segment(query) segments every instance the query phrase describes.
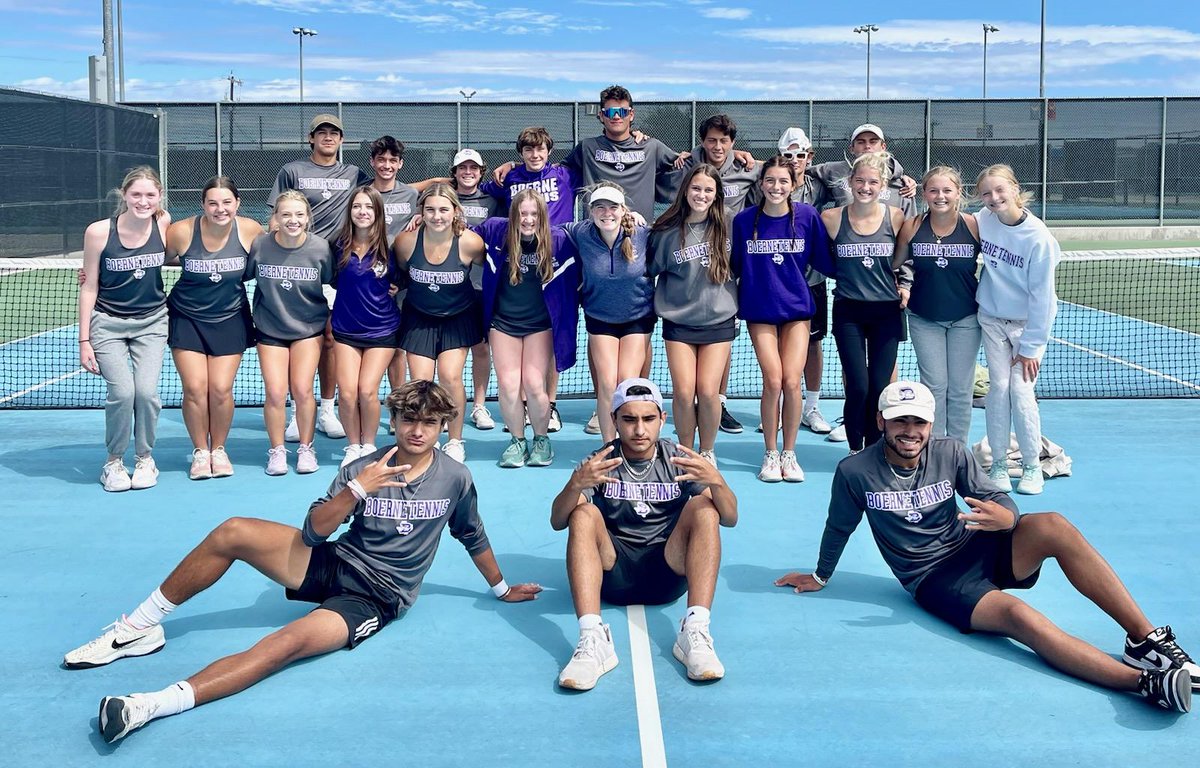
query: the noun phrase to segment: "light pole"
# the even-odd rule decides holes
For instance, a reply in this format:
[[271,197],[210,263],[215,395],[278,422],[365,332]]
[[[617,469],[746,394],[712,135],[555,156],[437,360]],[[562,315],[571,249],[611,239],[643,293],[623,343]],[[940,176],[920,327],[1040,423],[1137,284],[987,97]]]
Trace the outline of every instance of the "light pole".
[[1045,99],[1045,49],[1046,27],[1046,1],[1042,0],[1041,5],[1040,39],[1039,54],[1039,98]]
[[317,30],[300,27],[294,27],[292,32],[299,37],[299,67],[300,77],[299,81],[300,93],[300,101],[304,101],[304,78],[303,55],[303,41],[306,36],[310,37],[318,35]]
[[873,32],[879,31],[879,27],[874,24],[856,26],[853,31],[856,33],[865,33],[867,37],[866,79],[866,99],[870,100],[870,84],[871,62],[871,36]]
[[995,33],[999,31],[998,27],[984,22],[982,26],[983,32],[983,91],[982,95],[985,100],[987,97],[987,53],[988,37],[989,33]]
[[[464,109],[464,105],[459,105],[458,110],[459,114],[458,127],[458,143],[460,150],[462,146],[464,133],[462,116]],[[468,106],[471,99],[478,92],[473,88],[469,93],[464,89],[459,89],[459,92]],[[470,127],[469,120],[469,111],[466,116],[466,129],[465,133],[468,139]]]

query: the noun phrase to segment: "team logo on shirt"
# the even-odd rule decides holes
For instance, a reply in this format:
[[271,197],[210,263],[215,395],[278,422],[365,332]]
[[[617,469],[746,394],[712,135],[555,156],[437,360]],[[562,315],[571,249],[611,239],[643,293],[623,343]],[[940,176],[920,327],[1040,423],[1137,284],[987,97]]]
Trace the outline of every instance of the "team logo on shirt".
[[782,265],[785,261],[785,257],[779,253],[775,253],[771,260],[774,264],[778,265]]
[[144,269],[138,268],[133,273],[134,279],[140,280],[144,277],[146,273]]
[[216,271],[210,273],[208,279],[214,283],[218,283],[222,281],[222,276],[220,272],[214,272]]
[[918,523],[924,519],[920,509],[940,505],[954,498],[954,486],[948,481],[943,480],[911,490],[897,490],[869,491],[865,493],[866,509],[894,513],[911,523]]
[[922,521],[923,517],[922,513],[914,510],[906,514],[904,518],[908,523],[916,524]]
[[652,511],[649,505],[642,501],[639,501],[635,503],[633,508],[636,514],[643,518],[647,517],[650,513]]
[[440,288],[437,284],[433,283],[430,283],[428,287],[429,291],[437,293],[440,289]]
[[332,192],[326,188],[321,194],[322,200],[329,200],[332,196]]
[[1025,268],[1025,260],[1024,256],[1012,252],[997,244],[984,240],[981,244],[981,251],[991,257],[989,261],[991,267],[996,268],[1002,263],[1022,269]]
[[626,167],[623,162],[618,161],[614,166],[615,170],[619,171],[623,171]]
[[385,220],[386,224],[390,226],[393,223],[394,219],[392,215],[385,215]]
[[373,264],[372,269],[373,272],[377,278],[381,279],[385,276],[387,267],[385,263],[381,262],[377,262]]
[[396,526],[396,530],[398,534],[403,536],[407,535],[413,531],[414,527],[412,523],[406,520],[401,523],[402,524]]
[[944,269],[948,266],[949,262],[944,256],[940,256],[936,259],[935,263],[938,267]]
[[284,289],[289,291],[293,288],[293,284],[291,280],[285,279],[280,282],[280,287]]
[[875,263],[875,261],[871,256],[867,256],[862,259],[862,263],[865,268],[869,269],[873,267]]

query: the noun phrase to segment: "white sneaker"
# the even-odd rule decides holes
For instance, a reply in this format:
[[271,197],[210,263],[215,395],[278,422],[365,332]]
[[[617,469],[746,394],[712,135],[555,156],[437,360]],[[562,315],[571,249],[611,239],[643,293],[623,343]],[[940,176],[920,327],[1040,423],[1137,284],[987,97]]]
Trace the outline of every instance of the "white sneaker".
[[782,479],[789,482],[803,482],[805,478],[804,472],[798,463],[796,455],[794,451],[783,451],[780,455],[780,466]]
[[1017,493],[1028,495],[1036,495],[1042,493],[1044,484],[1043,474],[1040,465],[1024,465],[1022,476],[1018,482],[1016,488]]
[[709,623],[695,621],[683,624],[672,649],[674,657],[686,667],[688,678],[695,681],[715,681],[723,678],[725,670],[713,648],[713,641],[709,632]]
[[1002,461],[994,461],[988,472],[988,477],[997,488],[1006,493],[1011,493],[1013,489],[1006,462]]
[[135,656],[142,656],[157,652],[166,644],[162,625],[156,625],[148,629],[142,630],[135,629],[126,623],[125,616],[106,627],[105,631],[97,638],[64,655],[63,665],[69,669],[88,669],[106,665],[120,658]]
[[780,461],[780,455],[778,451],[767,451],[764,456],[760,471],[757,476],[760,481],[774,483],[783,480]]
[[189,471],[189,479],[194,480],[208,479],[213,477],[212,457],[210,451],[200,448],[195,448],[192,453],[192,459]]
[[276,476],[284,475],[288,473],[287,454],[288,452],[285,446],[281,445],[268,449],[268,461],[264,472],[269,475]]
[[319,468],[317,456],[312,443],[301,443],[297,449],[296,471],[300,474],[308,474],[316,472]]
[[584,433],[591,435],[601,434],[601,430],[599,424],[598,413],[594,411],[584,428]]
[[483,430],[492,430],[495,426],[495,422],[490,413],[484,405],[475,405],[472,410],[470,418],[476,429]]
[[298,443],[300,440],[299,430],[295,414],[293,414],[290,419],[285,431],[285,442],[292,443]]
[[561,431],[562,425],[561,416],[557,408],[556,403],[551,403],[550,406],[548,426],[547,433],[555,433]]
[[339,466],[344,467],[364,454],[362,444],[348,444],[344,450],[344,456],[341,461]]
[[143,694],[132,694],[127,696],[104,697],[100,703],[99,718],[99,727],[101,735],[107,743],[113,743],[146,724],[156,716],[159,706],[156,700]]
[[147,455],[143,457],[136,457],[135,468],[131,480],[131,488],[136,490],[139,489],[146,489],[156,485],[159,472],[152,456]]
[[590,690],[594,687],[600,676],[614,669],[619,664],[609,626],[605,623],[596,628],[581,631],[581,636],[571,659],[559,674],[558,683],[560,687],[583,691]]
[[122,459],[118,458],[106,463],[102,469],[100,480],[106,492],[117,492],[126,491],[131,488],[131,480],[127,469],[124,465]]
[[316,428],[328,437],[336,439],[344,438],[346,433],[335,412],[333,409],[320,409],[318,412]]
[[847,442],[847,435],[844,425],[839,425],[834,428],[826,435],[825,440],[829,442]]
[[442,448],[443,453],[460,463],[465,463],[466,454],[465,447],[465,440],[450,438],[447,441]]
[[832,432],[833,428],[822,415],[818,408],[815,407],[804,413],[801,424],[815,434],[828,434]]
[[211,459],[212,477],[216,478],[232,476],[234,473],[234,468],[223,446],[218,446],[212,450],[210,457]]
[[717,467],[717,461],[715,451],[710,450],[708,451],[700,451],[699,453],[702,458],[709,462],[712,466]]

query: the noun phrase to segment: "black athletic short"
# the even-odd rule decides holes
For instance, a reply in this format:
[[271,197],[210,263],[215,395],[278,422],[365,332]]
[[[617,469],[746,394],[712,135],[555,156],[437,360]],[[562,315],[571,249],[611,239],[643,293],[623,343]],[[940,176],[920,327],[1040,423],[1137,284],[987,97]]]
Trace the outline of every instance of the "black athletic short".
[[694,345],[702,345],[734,341],[739,331],[739,322],[736,317],[732,317],[727,321],[707,326],[692,326],[675,323],[664,318],[662,334],[664,341],[678,342]]
[[649,334],[653,332],[658,317],[652,313],[632,321],[620,323],[611,323],[593,318],[585,313],[585,327],[588,334],[609,336],[620,338],[628,335],[643,334]]
[[348,631],[347,648],[352,649],[397,617],[396,607],[389,597],[380,593],[360,574],[337,555],[333,542],[324,542],[312,549],[309,564],[302,584],[298,590],[286,589],[286,596],[290,600],[318,603],[319,607],[338,613],[346,623]]
[[341,334],[336,331],[332,333],[335,342],[358,349],[388,348],[393,349],[398,348],[399,336],[399,330],[381,337],[370,338]]
[[323,331],[308,336],[292,339],[284,339],[268,335],[258,330],[257,335],[257,344],[276,347],[287,348],[298,341],[302,341],[313,338],[321,338],[325,335]]
[[484,337],[482,327],[481,308],[474,302],[467,310],[451,316],[431,316],[407,306],[402,312],[399,347],[409,353],[435,360],[443,351],[476,346]]
[[1040,574],[1040,569],[1024,580],[1018,580],[1012,571],[1012,532],[976,532],[966,544],[954,554],[934,568],[921,582],[915,594],[916,601],[927,611],[953,625],[965,634],[971,632],[971,616],[978,602],[988,593],[995,590],[1016,589],[1028,589],[1036,583]]
[[813,298],[815,311],[810,321],[809,343],[821,341],[827,333],[829,316],[828,307],[828,295],[827,282],[823,281],[816,285],[809,286]]
[[608,533],[616,552],[616,561],[611,571],[604,572],[601,590],[601,599],[614,605],[649,604],[653,605],[673,602],[687,591],[687,577],[675,573],[665,561],[665,543],[646,547],[633,547]]
[[213,322],[197,320],[169,309],[168,318],[168,344],[169,348],[196,352],[211,356],[239,355],[255,344],[255,333],[249,308],[245,306],[240,312],[226,319]]

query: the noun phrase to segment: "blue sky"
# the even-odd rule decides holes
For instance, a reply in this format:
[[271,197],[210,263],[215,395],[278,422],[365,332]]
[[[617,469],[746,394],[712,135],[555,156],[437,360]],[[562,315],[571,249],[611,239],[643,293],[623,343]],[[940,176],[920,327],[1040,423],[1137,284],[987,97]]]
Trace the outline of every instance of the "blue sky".
[[[852,27],[873,22],[871,91],[874,98],[973,98],[981,95],[983,22],[1001,28],[988,39],[988,93],[995,98],[1037,96],[1039,15],[1038,0],[998,3],[993,13],[982,4],[943,1],[831,3],[802,0],[516,0],[210,0],[205,2],[124,0],[126,95],[129,100],[213,101],[227,96],[230,70],[241,80],[237,100],[295,100],[298,95],[297,39],[290,31],[295,25],[317,29],[320,35],[305,41],[305,95],[308,100],[452,100],[464,88],[479,100],[593,100],[602,86],[620,81],[639,99],[850,99],[864,96],[866,45]],[[1142,0],[1135,4],[1105,0],[1048,0],[1047,93],[1050,97],[1200,95],[1200,14],[1182,0]],[[87,55],[101,52],[101,0],[0,0],[0,84],[87,98]]]

